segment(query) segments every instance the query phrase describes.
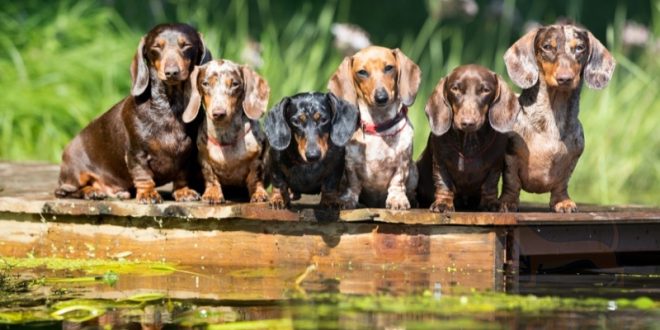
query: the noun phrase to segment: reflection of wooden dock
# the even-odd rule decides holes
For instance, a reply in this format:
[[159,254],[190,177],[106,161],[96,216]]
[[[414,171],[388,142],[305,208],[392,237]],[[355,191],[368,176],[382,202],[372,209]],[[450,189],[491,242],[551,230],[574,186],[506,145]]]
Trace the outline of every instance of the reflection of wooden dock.
[[521,266],[530,273],[564,266],[578,260],[591,262],[595,268],[615,268],[627,263],[622,258],[632,258],[647,266],[660,251],[660,209],[632,207],[619,208],[582,206],[579,214],[553,214],[539,208],[529,207],[521,213],[465,213],[433,214],[423,210],[399,212],[376,209],[365,209],[337,212],[314,209],[310,200],[303,199],[292,211],[272,211],[264,205],[237,204],[210,206],[200,203],[165,203],[158,205],[140,205],[132,201],[109,201],[57,200],[52,197],[57,175],[57,165],[0,164],[0,255],[22,257],[29,254],[40,257],[92,258],[112,258],[120,255],[130,260],[162,260],[179,263],[196,272],[211,276],[193,280],[190,274],[123,282],[119,285],[129,291],[145,286],[180,291],[197,298],[230,299],[250,293],[265,299],[279,299],[299,275],[311,264],[317,268],[305,278],[301,287],[326,290],[328,286],[345,293],[371,293],[380,291],[409,292],[442,287],[445,292],[456,286],[484,289],[516,289]]

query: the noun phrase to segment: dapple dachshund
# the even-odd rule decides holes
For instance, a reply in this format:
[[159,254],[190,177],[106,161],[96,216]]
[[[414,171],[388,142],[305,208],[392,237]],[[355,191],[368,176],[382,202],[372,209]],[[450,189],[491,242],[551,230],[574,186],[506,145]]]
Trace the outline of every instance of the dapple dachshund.
[[190,93],[189,77],[195,65],[207,62],[211,55],[206,49],[201,36],[193,27],[183,24],[162,24],[155,27],[141,39],[130,67],[132,83],[131,94],[87,126],[72,140],[63,153],[58,187],[54,193],[59,198],[69,197],[91,199],[102,199],[108,197],[124,199],[130,198],[130,192],[136,189],[136,198],[141,203],[161,203],[161,196],[156,190],[157,186],[174,181],[173,197],[178,201],[190,201],[199,199],[198,193],[188,187],[189,167],[195,164],[195,152],[194,140],[198,127],[194,125],[186,125],[181,118],[188,102]]
[[270,143],[270,168],[273,186],[270,202],[271,207],[276,209],[289,208],[291,199],[290,194],[321,194],[321,206],[335,208],[339,207],[339,186],[343,176],[345,159],[345,146],[355,131],[357,125],[358,111],[354,106],[330,93],[301,93],[284,99],[268,112],[264,125],[266,134]]
[[504,133],[511,130],[520,109],[517,98],[501,77],[484,67],[477,65],[465,65],[455,69],[446,77],[440,80],[426,105],[425,110],[432,130],[426,147],[418,163],[420,178],[417,195],[421,206],[430,206],[430,210],[436,212],[455,211],[453,209],[498,211],[499,207],[497,192],[499,179],[504,165],[504,156],[508,138]]
[[251,202],[268,202],[268,194],[265,189],[264,155],[267,149],[265,133],[261,130],[258,120],[266,110],[270,89],[266,81],[247,66],[242,66],[227,60],[215,60],[196,68],[191,75],[191,98],[183,118],[184,122],[194,121],[201,104],[205,111],[204,121],[200,127],[197,142],[200,163],[205,181],[205,191],[201,200],[213,204],[224,203],[228,187],[237,187],[233,190],[247,190]]
[[517,41],[506,51],[504,58],[508,73],[514,83],[524,89],[518,99],[522,109],[514,128],[505,158],[505,164],[503,192],[500,198],[502,211],[517,211],[521,188],[529,192],[538,193],[551,192],[550,207],[556,212],[577,212],[577,206],[567,193],[569,179],[584,148],[584,138],[582,126],[578,118],[579,108],[579,99],[583,79],[590,88],[601,89],[607,85],[615,69],[615,61],[607,49],[588,31],[577,26],[560,24],[542,27],[529,32]]
[[407,110],[414,102],[420,82],[421,74],[419,67],[399,50],[374,46],[370,46],[349,57],[345,58],[328,83],[329,90],[358,107],[360,116],[360,127],[346,147],[346,164],[347,188],[341,199],[343,208],[355,208],[359,202],[369,207],[386,207],[392,209],[408,209],[415,200],[415,191],[418,179],[417,168],[412,160],[413,148],[413,128],[407,117]]

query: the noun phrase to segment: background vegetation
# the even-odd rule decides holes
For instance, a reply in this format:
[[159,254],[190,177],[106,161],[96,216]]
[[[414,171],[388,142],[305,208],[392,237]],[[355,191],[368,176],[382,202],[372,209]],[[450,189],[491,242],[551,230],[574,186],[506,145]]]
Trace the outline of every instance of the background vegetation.
[[[48,2],[29,0],[25,1],[3,1],[0,6],[0,159],[15,161],[35,160],[58,162],[63,147],[81,128],[127,94],[130,82],[128,67],[140,37],[156,23],[171,21],[188,22],[202,31],[214,56],[241,61],[241,53],[251,40],[260,44],[264,64],[259,70],[269,82],[272,90],[271,105],[283,97],[300,91],[325,90],[327,80],[344,55],[333,47],[332,23],[347,22],[359,25],[369,33],[372,43],[400,48],[421,66],[423,73],[422,87],[410,114],[416,129],[415,155],[423,150],[429,130],[423,110],[427,97],[439,79],[461,63],[477,63],[490,67],[508,79],[501,59],[503,53],[523,32],[526,22],[549,24],[561,17],[570,18],[588,27],[613,53],[619,65],[609,86],[601,91],[584,90],[581,102],[581,119],[586,131],[587,146],[571,182],[570,191],[579,202],[660,204],[660,136],[657,132],[660,116],[660,42],[656,37],[660,31],[660,1],[518,1],[476,1],[479,9],[475,16],[451,12],[447,4],[457,1],[366,1],[332,0],[326,2],[306,1],[235,0],[167,1],[92,0]],[[629,19],[649,28],[650,39],[638,46],[630,45],[621,35]],[[547,202],[547,196],[526,195],[522,198]]]

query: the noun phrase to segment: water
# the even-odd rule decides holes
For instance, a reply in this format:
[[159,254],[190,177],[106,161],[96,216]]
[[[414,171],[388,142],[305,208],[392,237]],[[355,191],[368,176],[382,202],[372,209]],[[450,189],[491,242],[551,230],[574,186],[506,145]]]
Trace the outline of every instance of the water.
[[185,265],[133,264],[119,269],[115,264],[107,266],[78,266],[54,270],[49,267],[3,268],[0,295],[0,328],[35,329],[483,329],[521,328],[533,329],[660,329],[660,277],[656,266],[580,271],[549,274],[519,274],[517,282],[510,286],[507,293],[461,286],[471,274],[464,274],[444,283],[428,283],[422,280],[427,272],[448,270],[399,271],[395,269],[377,272],[370,276],[356,267],[341,267],[330,277],[313,264],[303,267],[232,268]]

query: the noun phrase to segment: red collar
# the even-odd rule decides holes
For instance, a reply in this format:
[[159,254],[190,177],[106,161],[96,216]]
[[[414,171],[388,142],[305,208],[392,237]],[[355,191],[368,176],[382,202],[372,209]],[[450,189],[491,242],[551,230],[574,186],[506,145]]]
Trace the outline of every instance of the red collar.
[[207,134],[208,140],[208,142],[217,146],[221,148],[224,147],[234,146],[241,137],[251,130],[251,124],[246,128],[248,129],[243,129],[235,138],[233,141],[227,142],[221,142],[215,138]]
[[[402,120],[407,120],[407,115],[408,109],[404,104],[400,110],[395,117],[390,120],[383,123],[378,124],[368,123],[362,120],[360,122],[360,126],[366,134],[375,135],[381,135],[380,133],[395,126],[397,124]],[[389,136],[398,134],[403,128],[405,125],[402,128],[391,134],[386,134]]]

